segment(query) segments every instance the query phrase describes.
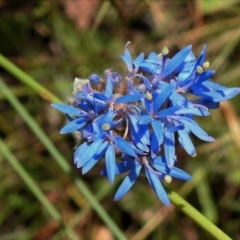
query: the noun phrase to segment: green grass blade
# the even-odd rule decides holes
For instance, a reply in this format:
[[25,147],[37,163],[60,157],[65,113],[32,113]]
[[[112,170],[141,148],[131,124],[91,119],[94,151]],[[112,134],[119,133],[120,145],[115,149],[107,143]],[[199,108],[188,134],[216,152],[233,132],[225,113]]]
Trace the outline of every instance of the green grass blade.
[[179,195],[175,192],[171,190],[168,190],[168,194],[171,201],[174,205],[187,215],[192,219],[207,232],[213,236],[211,237],[213,237],[218,240],[231,240],[231,238],[227,235],[215,225],[199,212],[192,206]]
[[10,73],[25,84],[35,91],[44,99],[51,102],[61,102],[61,100],[48,90],[41,85],[30,76],[2,55],[0,53],[0,66],[1,66]]
[[[0,140],[0,150],[2,154],[8,161],[14,169],[19,175],[35,196],[48,212],[53,219],[57,221],[61,226],[62,224],[62,219],[60,214],[57,210],[49,201],[44,194],[40,189],[36,183],[16,158],[11,152],[1,138]],[[70,239],[75,240],[79,240],[78,236],[77,236],[72,230],[65,226],[65,230]]]

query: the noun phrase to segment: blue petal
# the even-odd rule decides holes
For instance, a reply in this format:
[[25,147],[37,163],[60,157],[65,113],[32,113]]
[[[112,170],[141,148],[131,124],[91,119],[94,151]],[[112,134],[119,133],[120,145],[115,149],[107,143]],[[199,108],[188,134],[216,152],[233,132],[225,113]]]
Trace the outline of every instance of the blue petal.
[[133,141],[138,148],[146,152],[149,152],[149,148],[147,147],[148,146],[142,143],[140,138],[133,127],[131,121],[130,123],[130,133]]
[[223,91],[219,91],[219,92],[222,96],[221,100],[219,101],[225,101],[230,99],[234,97],[240,93],[240,88],[234,87],[236,88],[229,88]]
[[172,177],[180,179],[185,180],[187,181],[192,179],[191,175],[190,175],[184,171],[178,168],[174,167],[170,169],[169,169],[165,163],[163,163],[156,161],[153,160],[152,164],[155,169],[164,174],[172,176]]
[[215,73],[215,71],[213,70],[206,70],[208,71],[204,71],[199,77],[197,81],[197,84],[201,83],[207,80],[208,79],[210,79]]
[[186,129],[182,129],[184,130],[180,130],[178,131],[179,137],[179,141],[181,145],[190,156],[195,156],[196,154],[196,150],[189,136],[189,134]]
[[179,110],[181,108],[178,106],[173,106],[175,107],[170,107],[162,110],[157,113],[157,116],[161,118],[162,118],[175,114],[175,112]]
[[121,57],[126,64],[128,68],[129,71],[131,72],[133,70],[132,67],[132,60],[131,55],[128,49],[126,48],[125,47],[125,52],[124,53]]
[[183,124],[184,122],[185,127],[186,127],[196,136],[201,139],[205,141],[209,141],[210,142],[214,141],[214,138],[213,138],[206,133],[195,121],[189,118],[183,117],[181,117],[180,120]]
[[147,178],[149,182],[149,183],[157,195],[160,200],[166,205],[169,206],[170,204],[170,202],[167,194],[160,181],[154,172],[146,167],[145,166],[145,171]]
[[173,167],[175,159],[175,142],[174,133],[165,131],[164,134],[164,148],[165,156],[167,164],[168,167],[171,168]]
[[105,154],[105,159],[107,174],[109,182],[112,183],[114,182],[115,174],[115,153],[114,148],[112,144],[108,144]]
[[114,112],[113,111],[109,109],[106,113],[105,111],[105,113],[101,119],[101,125],[105,124],[109,124],[111,127],[113,120],[114,116]]
[[200,55],[197,59],[195,64],[195,68],[199,66],[202,66],[203,62],[204,63],[206,56],[206,45],[204,45],[203,49]]
[[[102,156],[103,155],[108,144],[108,143],[106,140],[105,143],[104,141],[102,145],[101,143],[100,149],[96,152],[98,153],[94,154],[93,158],[86,163],[82,168],[82,174],[84,174],[88,172],[98,161]],[[84,150],[86,150],[85,148]]]
[[87,147],[81,156],[79,156],[78,162],[77,166],[78,168],[84,166],[89,160],[93,158],[93,157],[100,148],[103,141],[103,139],[99,139],[97,140],[88,146]]
[[104,101],[108,101],[109,99],[110,98],[106,96],[101,93],[97,92],[93,93],[94,98]]
[[85,117],[81,117],[83,118],[78,118],[68,123],[61,129],[60,133],[63,134],[69,133],[79,129],[83,127],[88,121],[89,119]]
[[[125,161],[124,161],[116,164],[115,167],[115,175],[124,173],[131,170],[131,169],[135,168],[136,164],[135,160],[130,159]],[[106,169],[105,169],[101,171],[101,175],[106,176],[107,174],[107,173]]]
[[173,133],[179,130],[181,130],[185,128],[184,124],[179,124],[175,126],[167,129],[166,131],[170,132],[174,132]]
[[152,74],[155,75],[155,74],[159,74],[161,69],[159,63],[157,64],[159,65],[156,65],[147,60],[145,60],[141,63],[140,68],[141,70]]
[[151,152],[151,157],[153,158],[158,154],[159,150],[159,144],[156,136],[154,132],[151,134],[151,146],[150,144]]
[[210,115],[210,113],[202,108],[197,108],[193,107],[195,108],[183,108],[175,112],[175,114],[193,114],[199,116],[206,116]]
[[155,135],[157,139],[159,145],[162,144],[163,140],[163,131],[162,126],[160,122],[154,119],[151,123],[151,125],[153,129]]
[[120,97],[115,100],[115,103],[125,103],[137,101],[144,97],[144,94],[128,94],[130,95],[125,95]]
[[110,72],[107,72],[106,75],[106,79],[107,77],[106,82],[106,86],[104,95],[109,98],[113,93],[113,81],[112,76]]
[[133,62],[134,67],[134,71],[137,72],[140,65],[144,58],[144,53],[143,53],[139,54],[139,55]]
[[136,180],[139,175],[140,171],[142,167],[142,165],[138,164],[136,164],[135,168],[131,170],[129,174],[127,175],[118,189],[115,195],[114,200],[116,201],[123,197],[130,189],[136,181]]
[[139,120],[139,124],[147,124],[152,121],[152,118],[147,114],[145,114],[141,116]]
[[64,113],[71,115],[77,116],[81,116],[82,114],[81,115],[82,110],[73,106],[63,104],[57,103],[52,103],[51,106]]
[[115,145],[123,152],[129,155],[130,156],[135,156],[136,154],[134,150],[130,144],[124,139],[122,137],[116,136],[114,138]]
[[78,164],[78,163],[80,159],[80,158],[84,152],[85,152],[87,147],[88,147],[88,143],[86,142],[85,142],[79,146],[78,147],[75,152],[74,155],[74,163],[77,164]]
[[157,111],[162,105],[171,94],[172,93],[174,88],[175,88],[175,86],[171,84],[170,84],[163,89],[162,90],[160,94],[158,94],[158,95],[154,101],[153,106],[153,111],[154,113],[157,112]]
[[149,137],[149,130],[147,125],[141,125],[139,124],[139,120],[138,116],[134,114],[129,112],[129,116],[128,114],[130,121],[131,127],[133,127],[135,132],[136,132],[138,136],[143,144],[148,145],[150,144]]
[[169,61],[167,65],[163,70],[160,75],[161,78],[164,78],[169,75],[179,67],[186,58],[190,52],[191,50],[191,46],[187,46],[181,50]]

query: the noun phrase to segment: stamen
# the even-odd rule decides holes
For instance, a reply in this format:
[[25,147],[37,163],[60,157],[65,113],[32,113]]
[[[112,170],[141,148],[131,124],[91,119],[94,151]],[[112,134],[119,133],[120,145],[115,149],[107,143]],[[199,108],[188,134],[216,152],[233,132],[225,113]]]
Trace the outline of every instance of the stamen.
[[110,124],[104,124],[101,126],[102,130],[107,131],[111,128]]
[[203,63],[203,69],[205,70],[209,68],[210,64],[207,60],[206,62]]
[[162,55],[165,56],[169,53],[169,49],[166,47],[164,47],[162,51]]
[[204,71],[204,70],[201,66],[197,66],[197,70],[196,70],[198,74],[202,74]]
[[163,180],[165,181],[163,182],[170,183],[171,183],[172,179],[173,178],[169,175],[165,175]]
[[152,95],[148,90],[145,95],[145,98],[149,100],[150,102],[152,99]]

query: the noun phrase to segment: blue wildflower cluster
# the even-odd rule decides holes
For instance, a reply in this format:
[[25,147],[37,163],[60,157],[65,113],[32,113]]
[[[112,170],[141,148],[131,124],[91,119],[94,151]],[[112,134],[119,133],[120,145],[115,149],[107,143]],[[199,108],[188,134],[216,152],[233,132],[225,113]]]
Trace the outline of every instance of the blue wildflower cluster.
[[194,115],[205,116],[209,115],[208,109],[214,109],[219,107],[219,102],[229,99],[240,93],[240,88],[227,88],[209,80],[214,74],[214,70],[209,70],[209,64],[206,60],[206,47],[204,47],[199,57],[195,58],[191,50],[191,45],[180,50],[173,58],[168,58],[168,49],[164,48],[159,55],[152,51],[145,60],[143,52],[133,61],[127,48],[127,44],[122,58],[128,69],[125,78],[111,69],[106,69],[104,79],[94,73],[87,79],[75,79],[73,94],[69,99],[68,105],[53,103],[53,107],[66,114],[69,121],[61,130],[62,135],[75,131],[80,133],[82,142],[77,148],[74,154],[74,163],[81,169],[83,174],[89,171],[101,158],[105,159],[105,169],[100,173],[108,178],[109,182],[113,183],[116,174],[128,173],[115,194],[115,200],[120,199],[134,184],[143,168],[149,183],[161,201],[166,205],[171,204],[161,182],[170,182],[172,177],[184,180],[190,180],[191,176],[184,171],[174,166],[177,160],[175,149],[177,142],[191,156],[196,156],[196,150],[190,137],[191,133],[204,141],[210,142],[215,141],[193,119]]

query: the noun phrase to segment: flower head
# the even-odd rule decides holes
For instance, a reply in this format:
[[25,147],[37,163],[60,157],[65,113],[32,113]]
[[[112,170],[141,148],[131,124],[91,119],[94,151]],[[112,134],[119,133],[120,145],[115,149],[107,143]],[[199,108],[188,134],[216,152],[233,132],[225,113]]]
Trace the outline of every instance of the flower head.
[[[74,162],[78,168],[82,168],[83,175],[87,172],[97,163],[99,159],[104,158],[106,168],[100,173],[106,176],[111,184],[117,175],[125,172],[129,172],[118,189],[114,200],[120,199],[132,186],[143,168],[149,183],[161,201],[166,205],[170,204],[168,197],[161,182],[170,182],[172,177],[187,180],[191,179],[189,174],[174,166],[177,161],[175,148],[177,141],[191,157],[196,155],[196,150],[190,137],[191,133],[202,140],[210,142],[214,140],[194,120],[194,115],[201,116],[209,116],[208,108],[217,108],[220,102],[231,98],[240,93],[240,88],[227,88],[211,81],[210,78],[214,75],[214,71],[208,69],[210,64],[206,61],[206,48],[205,45],[199,57],[195,59],[190,46],[184,48],[171,58],[168,57],[169,50],[165,47],[159,55],[153,52],[145,59],[143,52],[133,61],[127,44],[122,58],[127,66],[127,73],[124,78],[118,73],[111,69],[107,69],[103,78],[94,73],[87,80],[75,79],[73,86],[73,96],[69,98],[68,105],[56,103],[52,103],[53,107],[66,114],[69,121],[61,130],[62,134],[78,131],[81,135],[82,142],[77,148],[74,154]],[[187,97],[194,94],[194,101]]]

